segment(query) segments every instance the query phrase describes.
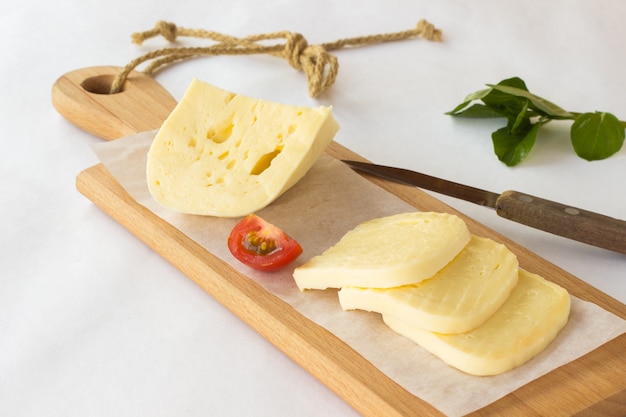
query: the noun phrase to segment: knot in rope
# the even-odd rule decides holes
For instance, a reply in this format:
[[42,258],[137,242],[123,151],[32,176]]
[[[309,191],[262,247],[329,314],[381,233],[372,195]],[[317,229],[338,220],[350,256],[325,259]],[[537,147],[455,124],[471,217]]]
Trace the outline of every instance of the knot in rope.
[[284,36],[286,39],[283,55],[290,65],[297,70],[301,70],[302,68],[300,61],[301,56],[303,56],[308,47],[308,43],[304,37],[300,33],[296,33],[284,32]]
[[153,29],[148,31],[135,33],[131,35],[133,43],[141,45],[144,40],[160,35],[169,42],[172,43],[176,41],[178,34],[178,29],[176,25],[172,23],[165,21],[158,21]]
[[[350,46],[358,46],[407,39],[420,36],[428,40],[441,41],[441,31],[425,20],[420,20],[414,29],[398,32],[349,38],[319,45],[310,45],[300,33],[284,32],[256,35],[240,38],[210,31],[180,28],[171,22],[159,21],[152,30],[132,34],[132,41],[137,44],[141,44],[147,39],[160,35],[170,43],[174,43],[180,35],[214,40],[215,44],[204,47],[178,47],[164,48],[147,53],[131,61],[114,80],[111,87],[111,93],[120,92],[129,73],[140,64],[149,60],[153,60],[142,72],[149,74],[161,67],[174,62],[202,56],[268,54],[284,58],[294,69],[304,72],[307,79],[309,96],[316,97],[334,84],[338,70],[338,59],[328,52]],[[284,45],[264,45],[258,41],[284,39]]]
[[435,26],[423,19],[418,22],[416,27],[416,31],[422,34],[425,39],[433,41],[441,41],[441,31],[435,28]]
[[286,41],[283,56],[294,69],[304,72],[307,79],[309,95],[315,97],[332,85],[335,81],[338,70],[338,59],[333,55],[328,53],[324,47],[320,45],[309,45],[305,38],[299,33],[295,33],[285,32]]

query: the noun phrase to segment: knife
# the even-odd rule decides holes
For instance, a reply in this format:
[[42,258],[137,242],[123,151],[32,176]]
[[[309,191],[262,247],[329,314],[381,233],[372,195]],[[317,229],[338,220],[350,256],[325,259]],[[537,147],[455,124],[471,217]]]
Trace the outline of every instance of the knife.
[[405,169],[356,161],[344,160],[343,162],[355,170],[396,182],[418,187],[471,202],[476,204],[493,208],[499,216],[540,230],[598,247],[626,254],[626,221],[577,208],[516,191],[506,191],[500,194],[461,184]]

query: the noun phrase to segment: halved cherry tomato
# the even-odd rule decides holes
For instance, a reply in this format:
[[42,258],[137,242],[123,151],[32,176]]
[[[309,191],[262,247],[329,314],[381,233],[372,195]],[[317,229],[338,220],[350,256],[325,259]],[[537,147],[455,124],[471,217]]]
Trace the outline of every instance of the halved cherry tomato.
[[240,221],[232,230],[228,240],[228,247],[233,256],[244,264],[261,271],[274,271],[284,267],[296,259],[303,251],[299,243],[290,237],[279,228],[271,224],[254,214],[250,214]]

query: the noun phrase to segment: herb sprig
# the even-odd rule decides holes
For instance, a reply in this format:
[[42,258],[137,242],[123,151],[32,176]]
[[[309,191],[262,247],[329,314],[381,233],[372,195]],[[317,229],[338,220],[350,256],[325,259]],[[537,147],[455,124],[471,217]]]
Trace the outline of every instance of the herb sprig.
[[492,137],[494,151],[499,160],[509,166],[515,166],[526,158],[534,145],[540,127],[554,120],[573,120],[570,132],[572,146],[578,156],[589,161],[606,159],[620,150],[624,142],[626,122],[621,121],[611,113],[597,111],[585,113],[570,112],[543,98],[529,92],[524,81],[516,76],[502,81],[495,85],[487,84],[488,88],[480,90],[468,95],[463,102],[445,114],[453,116],[472,118],[507,118],[506,126],[493,132]]

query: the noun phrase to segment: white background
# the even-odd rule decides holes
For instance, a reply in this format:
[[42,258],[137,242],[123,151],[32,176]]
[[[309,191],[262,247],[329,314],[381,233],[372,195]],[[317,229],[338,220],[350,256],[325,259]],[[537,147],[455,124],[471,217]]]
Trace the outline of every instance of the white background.
[[[554,123],[543,129],[529,158],[515,169],[504,166],[493,154],[490,135],[501,123],[453,119],[444,115],[469,93],[513,75],[525,79],[530,90],[572,111],[608,111],[626,119],[623,41],[626,37],[625,5],[609,1],[380,1],[376,2],[232,1],[12,1],[2,0],[0,7],[0,139],[0,216],[4,220],[0,237],[0,416],[172,416],[298,416],[358,415],[352,408],[281,353],[76,191],[73,183],[78,172],[98,162],[89,145],[101,141],[69,124],[51,106],[50,91],[56,79],[70,70],[97,65],[123,65],[144,52],[167,45],[163,39],[149,40],[141,47],[131,44],[130,33],[151,29],[158,20],[168,20],[182,27],[208,29],[236,36],[285,30],[302,33],[312,45],[347,37],[406,30],[424,17],[443,30],[444,43],[413,40],[336,52],[340,65],[338,80],[328,93],[315,100],[308,97],[304,76],[278,57],[260,56],[207,58],[175,65],[157,74],[156,79],[178,100],[194,76],[234,92],[291,104],[332,105],[341,128],[335,140],[374,162],[404,167],[495,191],[515,189],[622,219],[626,218],[626,149],[608,160],[589,163],[575,156],[568,141],[569,122]],[[443,200],[617,299],[626,303],[626,256],[576,243],[500,219],[491,210],[440,196]]]

